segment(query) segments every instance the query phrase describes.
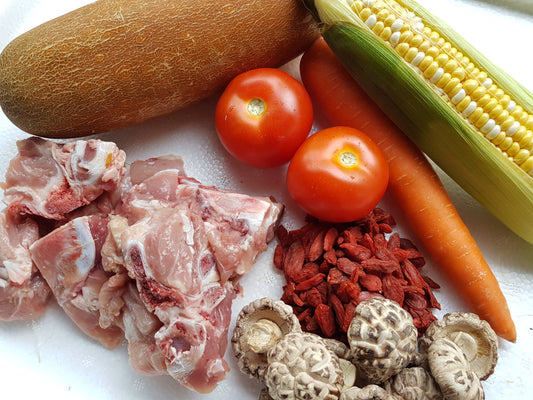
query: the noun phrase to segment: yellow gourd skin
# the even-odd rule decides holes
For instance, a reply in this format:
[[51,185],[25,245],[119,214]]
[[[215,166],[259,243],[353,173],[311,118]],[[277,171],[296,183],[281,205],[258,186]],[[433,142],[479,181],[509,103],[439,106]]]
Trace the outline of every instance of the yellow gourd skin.
[[53,138],[77,137],[119,129],[174,111],[217,93],[238,73],[257,67],[277,67],[291,60],[308,47],[319,36],[314,21],[299,0],[213,0],[209,1],[199,0],[100,0],[40,25],[14,39],[0,54],[0,106],[8,118],[21,129],[32,134]]

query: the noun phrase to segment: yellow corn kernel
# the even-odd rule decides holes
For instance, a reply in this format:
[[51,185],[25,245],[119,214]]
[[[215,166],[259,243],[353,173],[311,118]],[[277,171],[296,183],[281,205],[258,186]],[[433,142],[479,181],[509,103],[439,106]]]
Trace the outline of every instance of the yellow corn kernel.
[[512,157],[513,157],[518,154],[519,150],[520,152],[520,147],[518,143],[514,142],[512,144],[507,151],[507,154]]
[[501,145],[506,138],[507,137],[505,133],[506,132],[500,132],[493,140],[492,138],[492,143],[496,146],[501,148]]
[[474,90],[478,88],[479,87],[479,83],[476,80],[472,79],[468,79],[463,82],[463,87],[465,90],[467,94],[472,94]]
[[461,101],[456,104],[456,107],[459,112],[463,113],[471,103],[472,101],[473,100],[469,97],[471,96],[466,95]]
[[525,162],[520,165],[520,168],[524,170],[528,174],[533,176],[533,156],[530,156]]
[[443,89],[447,93],[449,93],[460,84],[460,80],[458,78],[454,77],[453,76]]
[[404,42],[401,43],[400,43],[395,47],[395,51],[403,58],[405,58],[405,55],[410,48],[409,44]]
[[434,78],[439,70],[438,64],[434,62],[434,61],[430,63],[430,65],[425,69],[424,73],[424,77],[425,75],[426,79],[430,79],[432,82],[434,81],[433,76]]
[[[509,112],[507,110],[503,110],[502,108],[501,112],[493,117],[498,125],[502,126],[502,130],[503,128],[503,124],[506,123],[507,130],[511,128],[513,126],[512,124],[515,120],[510,118],[513,118],[509,116]],[[494,110],[491,112],[491,116],[493,114]],[[501,106],[497,106],[495,109],[499,107]],[[508,125],[510,124],[511,126]]]
[[403,31],[400,36],[399,42],[402,43],[410,43],[410,42],[414,36],[413,32],[409,30],[405,31]]
[[406,53],[404,57],[405,60],[410,64],[417,55],[419,53],[417,48],[413,47],[411,47]]
[[419,64],[418,67],[419,67],[421,71],[425,72],[428,67],[430,66],[433,61],[433,57],[426,55]]
[[377,21],[372,28],[372,30],[375,34],[379,36],[385,27],[383,22],[381,21]]
[[526,148],[530,147],[533,143],[533,132],[529,130],[527,130],[526,134],[523,136],[519,142],[520,147],[522,148]]
[[439,67],[443,67],[449,60],[449,57],[444,53],[440,53],[439,55],[435,56],[433,56]]

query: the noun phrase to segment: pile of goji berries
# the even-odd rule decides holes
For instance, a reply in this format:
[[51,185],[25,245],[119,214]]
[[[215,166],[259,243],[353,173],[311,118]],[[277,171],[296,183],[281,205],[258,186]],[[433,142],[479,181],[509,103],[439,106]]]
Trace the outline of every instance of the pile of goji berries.
[[397,302],[413,316],[414,322],[421,335],[435,318],[430,308],[441,308],[432,291],[440,286],[418,271],[425,263],[424,257],[410,240],[401,237],[391,228],[396,224],[391,215],[381,209],[377,208],[364,218],[349,224],[336,224],[316,220],[309,217],[304,227],[289,232],[281,225],[276,232],[279,242],[275,250],[274,265],[285,273],[286,283],[281,300],[292,306],[304,330],[324,336],[344,340],[356,307],[360,302],[375,296],[382,296]]

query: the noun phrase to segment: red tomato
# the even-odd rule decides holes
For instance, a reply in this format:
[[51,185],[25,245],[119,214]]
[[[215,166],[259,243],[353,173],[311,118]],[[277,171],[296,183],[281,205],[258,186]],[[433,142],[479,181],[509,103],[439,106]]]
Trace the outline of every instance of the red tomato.
[[310,136],[296,152],[289,165],[287,173],[287,185],[290,196],[309,214],[319,219],[332,222],[347,222],[356,220],[365,216],[374,209],[383,196],[388,185],[389,173],[388,162],[379,147],[365,134],[358,130],[347,127],[332,127],[320,131]]
[[233,79],[222,94],[216,106],[215,123],[218,135],[223,145],[232,156],[249,165],[262,168],[279,166],[288,162],[300,145],[309,134],[313,121],[313,112],[311,100],[303,85],[288,73],[278,69],[268,68],[259,68],[242,73]]

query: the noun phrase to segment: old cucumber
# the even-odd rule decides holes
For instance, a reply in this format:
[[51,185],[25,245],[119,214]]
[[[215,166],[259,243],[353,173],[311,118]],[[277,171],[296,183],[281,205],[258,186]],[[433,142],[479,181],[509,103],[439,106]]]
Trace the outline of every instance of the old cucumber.
[[8,118],[21,129],[31,134],[52,138],[79,137],[123,128],[182,108],[218,92],[238,73],[257,67],[278,67],[300,54],[319,36],[314,22],[299,0],[151,0],[99,0],[38,26],[14,39],[0,54],[0,105]]

